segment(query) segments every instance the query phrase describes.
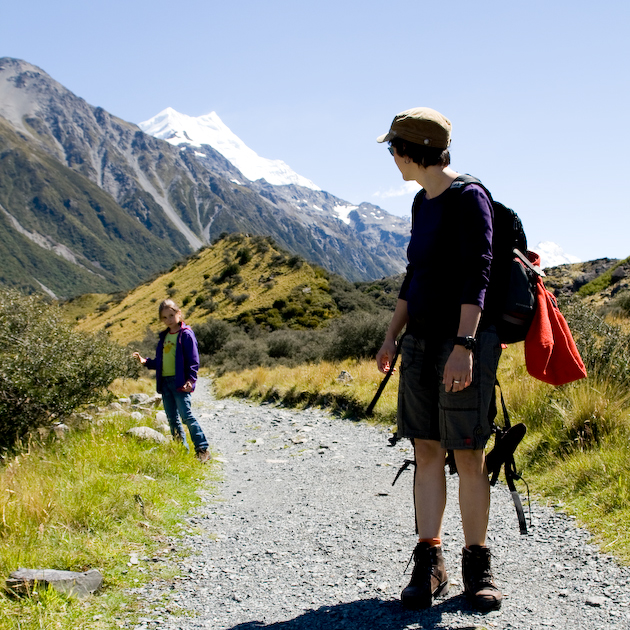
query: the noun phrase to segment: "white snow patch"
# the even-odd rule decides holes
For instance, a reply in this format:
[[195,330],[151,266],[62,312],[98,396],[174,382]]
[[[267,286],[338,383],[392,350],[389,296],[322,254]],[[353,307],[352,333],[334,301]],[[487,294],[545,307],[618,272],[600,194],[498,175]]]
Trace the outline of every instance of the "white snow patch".
[[250,180],[264,179],[272,185],[297,185],[316,190],[322,190],[308,179],[294,172],[287,164],[280,160],[273,160],[261,157],[251,149],[226,126],[215,112],[197,117],[193,117],[182,114],[171,108],[167,108],[149,120],[139,123],[139,127],[146,133],[167,141],[176,146],[186,144],[195,147],[209,145],[220,153],[242,172]]
[[229,180],[233,183],[234,183],[241,186],[244,185],[241,182],[235,179],[234,179]]
[[320,207],[314,204],[313,203],[311,207],[321,212],[323,212],[323,209]]
[[339,219],[350,226],[351,221],[349,217],[350,212],[357,209],[359,207],[350,205],[344,206],[338,205],[333,208],[333,212],[337,214]]
[[194,155],[196,155],[202,157],[207,157],[205,153],[200,152],[196,151],[194,151]]

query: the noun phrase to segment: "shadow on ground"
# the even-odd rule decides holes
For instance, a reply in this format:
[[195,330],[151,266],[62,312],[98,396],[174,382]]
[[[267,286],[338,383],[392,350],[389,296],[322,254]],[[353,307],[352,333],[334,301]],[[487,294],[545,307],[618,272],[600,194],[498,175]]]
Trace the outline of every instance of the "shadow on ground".
[[[424,611],[408,611],[402,608],[399,601],[384,601],[377,599],[362,600],[331,606],[325,606],[315,610],[310,610],[293,619],[269,624],[259,621],[252,621],[233,626],[230,630],[391,630],[428,630],[433,629],[476,630],[485,626],[482,619],[476,625],[473,618],[479,615],[469,607],[463,595],[443,600],[438,600],[434,606]],[[446,612],[449,616],[456,615],[460,618],[451,625],[444,625],[443,616]]]

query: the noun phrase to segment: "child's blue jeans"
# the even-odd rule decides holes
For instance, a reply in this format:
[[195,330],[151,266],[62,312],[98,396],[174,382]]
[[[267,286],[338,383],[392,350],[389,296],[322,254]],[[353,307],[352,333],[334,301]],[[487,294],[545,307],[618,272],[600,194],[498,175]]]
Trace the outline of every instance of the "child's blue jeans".
[[205,450],[209,446],[204,433],[196,418],[194,416],[191,409],[191,394],[187,392],[178,391],[176,385],[174,376],[172,377],[163,377],[162,382],[162,400],[165,412],[169,421],[171,432],[175,439],[181,439],[187,450],[189,450],[185,432],[182,421],[186,423],[196,452]]

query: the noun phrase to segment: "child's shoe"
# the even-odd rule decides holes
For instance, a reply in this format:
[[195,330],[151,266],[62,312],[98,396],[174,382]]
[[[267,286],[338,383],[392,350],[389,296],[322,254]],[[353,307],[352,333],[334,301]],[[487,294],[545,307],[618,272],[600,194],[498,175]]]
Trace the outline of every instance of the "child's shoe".
[[206,463],[206,462],[210,461],[211,457],[210,451],[206,447],[206,449],[196,451],[196,455],[197,459],[202,463]]

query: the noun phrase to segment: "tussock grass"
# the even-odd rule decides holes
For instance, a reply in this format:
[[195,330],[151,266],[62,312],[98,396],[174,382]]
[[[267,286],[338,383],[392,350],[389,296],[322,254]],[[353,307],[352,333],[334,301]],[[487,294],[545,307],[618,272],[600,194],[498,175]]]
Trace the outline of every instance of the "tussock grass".
[[[377,370],[373,361],[348,359],[344,361],[302,365],[294,368],[279,366],[271,369],[261,367],[236,373],[231,371],[215,380],[215,387],[218,397],[238,396],[251,398],[260,401],[276,401],[293,406],[321,406],[342,412],[346,416],[363,417],[366,409],[383,377]],[[386,423],[395,423],[398,374],[395,372],[376,407],[373,419]],[[351,374],[352,380],[348,382],[337,380],[343,369]]]
[[[527,375],[521,343],[504,350],[498,374],[512,423],[525,422],[529,432],[517,452],[517,462],[535,495],[573,515],[592,532],[603,549],[630,563],[630,459],[627,454],[630,440],[630,391],[617,377],[618,372],[605,369],[596,370],[586,379],[556,389]],[[319,405],[342,411],[346,415],[362,418],[382,378],[373,361],[349,361],[308,365],[292,369],[280,367],[271,369],[261,368],[223,375],[214,382],[218,396],[245,396],[259,401],[274,400],[289,405]],[[395,425],[397,380],[396,374],[386,388],[376,408],[375,420]],[[336,381],[337,377],[344,368],[352,374],[353,382],[346,384]]]
[[0,629],[71,628],[116,628],[123,619],[134,620],[136,605],[122,589],[140,585],[157,577],[170,577],[168,563],[146,562],[129,566],[130,554],[135,553],[140,557],[165,556],[166,535],[174,533],[183,513],[200,501],[195,491],[204,477],[212,474],[212,467],[203,466],[180,445],[172,441],[162,445],[138,441],[124,434],[135,422],[126,414],[108,416],[102,425],[71,433],[63,442],[32,443],[20,454],[5,462],[0,469],[0,579],[4,582],[10,573],[20,567],[83,571],[97,567],[104,576],[104,589],[100,594],[80,601],[42,589],[31,598],[0,597]]

